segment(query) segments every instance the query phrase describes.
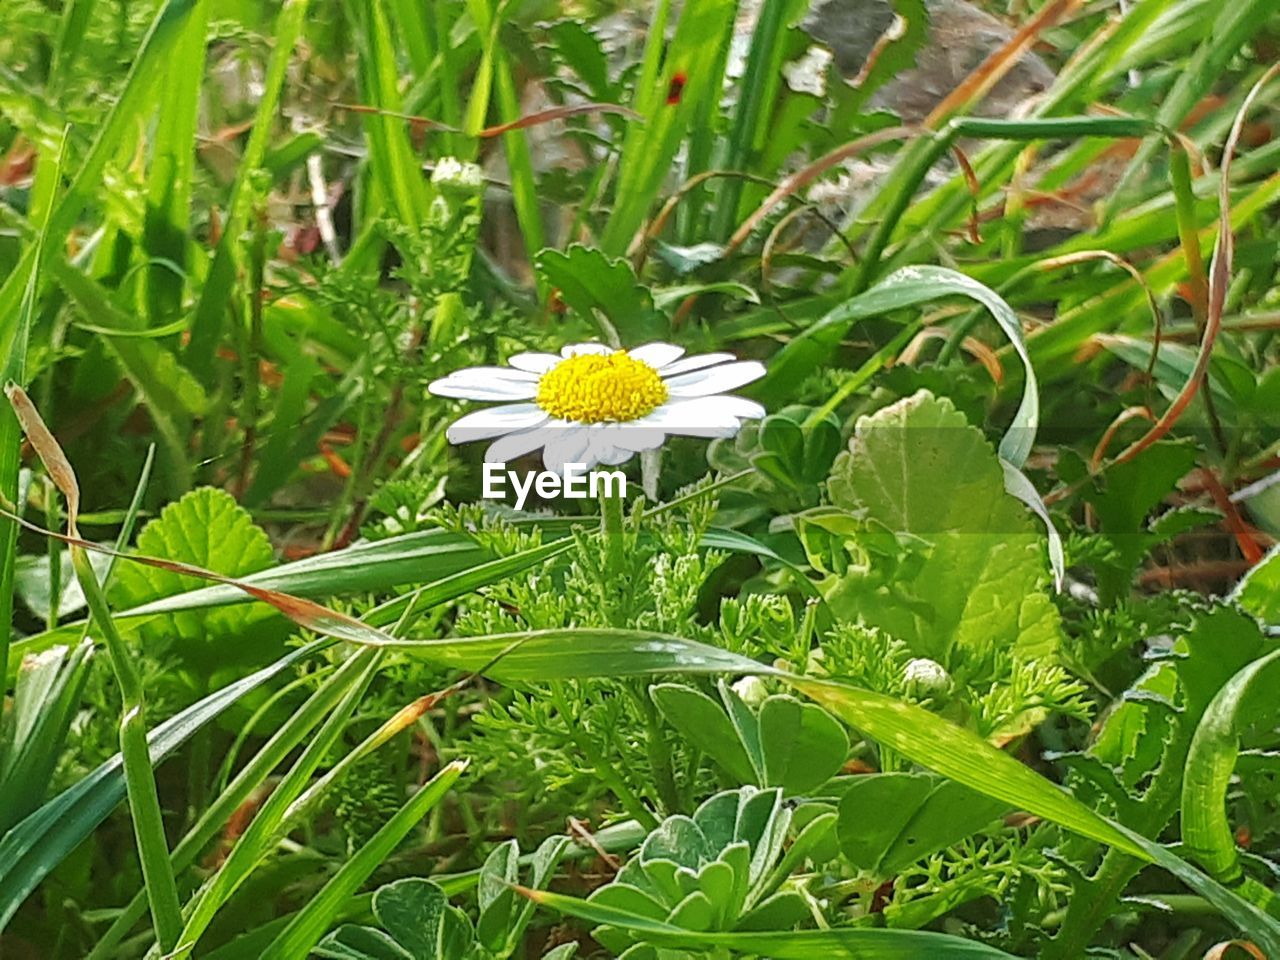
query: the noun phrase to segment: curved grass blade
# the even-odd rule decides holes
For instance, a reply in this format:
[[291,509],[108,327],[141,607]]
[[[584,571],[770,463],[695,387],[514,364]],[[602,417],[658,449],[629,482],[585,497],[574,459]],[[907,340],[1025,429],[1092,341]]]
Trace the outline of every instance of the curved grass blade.
[[1271,694],[1280,680],[1280,649],[1247,665],[1221,688],[1202,716],[1193,736],[1187,757],[1182,789],[1181,820],[1182,837],[1188,854],[1203,865],[1210,875],[1255,904],[1275,913],[1280,903],[1268,888],[1244,874],[1234,835],[1226,815],[1226,794],[1238,758],[1241,731],[1260,709],[1274,708],[1274,703],[1265,703],[1261,696]]
[[427,641],[395,640],[377,643],[378,648],[390,649],[446,667],[475,671],[506,681],[539,681],[646,675],[668,673],[745,673],[774,675],[777,671],[739,654],[676,636],[654,632],[607,628],[563,628],[557,629]]
[[1004,475],[1004,489],[1027,506],[1045,525],[1048,538],[1048,551],[1056,589],[1059,593],[1063,590],[1065,578],[1065,556],[1062,538],[1056,528],[1045,504],[1039,493],[1026,475],[1001,457],[1001,464]]
[[[154,98],[174,46],[181,37],[187,20],[198,0],[168,0],[157,13],[133,61],[123,87],[63,198],[51,210],[46,228],[48,249],[58,249],[79,218],[94,192],[100,188],[104,168],[117,154],[124,139],[133,134],[140,119]],[[7,355],[12,347],[19,302],[24,294],[28,275],[36,255],[35,247],[27,247],[18,266],[9,273],[0,289],[0,355]]]
[[174,960],[181,960],[190,956],[215,916],[231,895],[241,886],[280,839],[280,829],[292,804],[307,786],[316,769],[334,749],[382,662],[381,651],[363,650],[346,660],[339,669],[338,676],[356,678],[304,748],[300,755],[272,791],[218,869],[189,902],[178,948],[169,955]]
[[971,733],[914,704],[900,702],[886,696],[835,682],[785,675],[784,679],[856,728],[909,759],[984,794],[1002,800],[1132,856],[1163,867],[1194,890],[1269,952],[1280,953],[1280,922],[1204,874],[1165,847],[1095,812],[1068,792]]
[[[80,844],[125,797],[122,757],[117,755],[43,805],[0,839],[0,930],[6,925],[20,905],[42,879]],[[204,726],[215,719],[238,700],[302,660],[331,645],[333,640],[317,640],[292,652],[268,666],[217,691],[152,729],[148,735],[149,755],[155,766]]]
[[468,760],[456,760],[447,765],[418,791],[365,845],[350,858],[261,954],[262,960],[286,960],[307,955],[333,922],[346,902],[393,851],[413,827],[441,800],[467,767]]
[[785,346],[770,363],[768,372],[758,388],[762,396],[785,393],[828,359],[835,348],[856,321],[949,296],[963,296],[976,301],[987,309],[1011,343],[1022,363],[1024,374],[1023,394],[1013,421],[1000,442],[999,451],[1003,458],[1019,469],[1024,465],[1033,445],[1039,425],[1038,385],[1019,319],[1006,302],[990,288],[965,275],[946,268],[931,266],[914,266],[898,270],[876,286],[836,307]]
[[743,932],[691,931],[618,908],[559,894],[516,886],[519,893],[539,904],[589,922],[627,929],[643,935],[648,942],[676,948],[704,949],[713,947],[784,960],[810,960],[815,956],[847,957],[859,960],[917,960],[922,957],[938,960],[1013,960],[1011,955],[988,945],[954,936],[932,932],[861,927],[849,927],[819,930]]

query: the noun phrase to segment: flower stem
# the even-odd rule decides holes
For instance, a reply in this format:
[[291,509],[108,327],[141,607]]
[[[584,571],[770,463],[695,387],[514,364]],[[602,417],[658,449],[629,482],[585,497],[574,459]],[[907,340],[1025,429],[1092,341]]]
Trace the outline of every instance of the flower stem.
[[103,636],[122,696],[120,739],[127,794],[143,876],[157,941],[162,951],[168,953],[176,947],[182,929],[181,908],[171,864],[149,751],[145,721],[145,702],[142,683],[133,661],[115,625],[97,577],[83,548],[72,545],[70,551],[73,566],[92,616]]
[[658,824],[658,820],[629,786],[601,751],[597,749],[589,733],[579,725],[577,716],[570,706],[564,692],[564,684],[554,681],[550,684],[553,703],[565,722],[571,739],[591,765],[600,781],[614,793],[630,815],[643,826],[646,831],[654,829]]
[[604,540],[607,582],[612,585],[617,585],[624,574],[626,557],[624,533],[624,507],[622,497],[610,497],[602,491],[600,495],[601,511],[601,531]]

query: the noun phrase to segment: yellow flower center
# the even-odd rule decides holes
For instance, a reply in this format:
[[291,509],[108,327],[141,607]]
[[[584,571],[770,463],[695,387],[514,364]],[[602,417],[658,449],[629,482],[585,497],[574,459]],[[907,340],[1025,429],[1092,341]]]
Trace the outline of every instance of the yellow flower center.
[[564,420],[585,423],[633,421],[645,416],[664,402],[668,396],[667,387],[652,366],[630,357],[623,349],[607,355],[583,354],[564,359],[540,377],[536,398],[537,404],[553,416]]

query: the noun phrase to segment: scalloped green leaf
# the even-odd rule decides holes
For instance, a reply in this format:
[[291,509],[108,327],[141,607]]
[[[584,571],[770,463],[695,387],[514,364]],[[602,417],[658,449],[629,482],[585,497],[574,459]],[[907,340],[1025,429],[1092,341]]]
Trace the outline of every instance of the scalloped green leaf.
[[[274,562],[269,538],[228,492],[205,486],[192,491],[168,506],[140,532],[136,545],[139,553],[190,564],[237,578],[264,570]],[[232,663],[257,663],[278,655],[286,628],[262,622],[272,614],[265,608],[235,607],[208,611],[178,612],[141,625],[140,630],[150,650],[172,648],[187,664],[207,670],[207,675]],[[140,564],[118,563],[110,597],[115,607],[133,607],[204,587],[204,580]]]

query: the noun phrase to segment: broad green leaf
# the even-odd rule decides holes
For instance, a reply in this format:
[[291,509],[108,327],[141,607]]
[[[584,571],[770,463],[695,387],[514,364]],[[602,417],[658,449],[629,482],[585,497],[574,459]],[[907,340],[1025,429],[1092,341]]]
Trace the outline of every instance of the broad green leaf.
[[538,254],[536,264],[539,275],[546,284],[557,289],[564,302],[585,319],[598,324],[601,315],[621,340],[623,346],[632,347],[667,334],[667,321],[655,307],[649,290],[640,284],[630,263],[624,259],[611,259],[598,250],[574,244],[564,252],[547,249]]
[[1269,624],[1280,625],[1280,546],[1272,548],[1265,558],[1253,567],[1234,589],[1231,597],[1242,607]]
[[518,879],[519,844],[513,839],[497,846],[482,865],[477,891],[477,897],[480,912],[476,930],[478,941],[490,951],[497,951],[505,944],[514,901],[514,893],[512,886]]
[[940,779],[926,774],[882,773],[855,777],[840,802],[837,830],[842,852],[854,865],[879,877],[891,877],[912,863],[920,861],[984,828],[1008,809],[1008,804],[979,795],[954,781]]
[[439,929],[449,904],[445,893],[432,881],[420,878],[407,878],[379,888],[373,896],[373,911],[379,923],[414,960],[433,960],[438,954]]
[[689,743],[705,753],[741,784],[757,782],[755,770],[733,726],[721,705],[700,691],[685,685],[664,682],[650,688],[651,696],[663,715]]
[[[167,507],[140,531],[137,544],[138,553],[194,565],[236,578],[266,570],[273,562],[273,552],[266,534],[254,524],[251,517],[227,492],[209,486],[192,491]],[[250,630],[252,623],[262,620],[262,609],[243,606],[209,611],[176,613],[142,625],[140,630],[150,649],[172,648],[186,663],[209,674],[230,662],[258,662],[277,651],[281,630]],[[114,605],[126,609],[142,607],[161,599],[187,593],[204,585],[200,579],[157,568],[126,562],[119,565],[112,594]]]
[[837,773],[848,758],[849,742],[843,726],[818,705],[801,702],[790,696],[779,695],[770,697],[762,704],[758,715],[759,735],[765,771],[765,786],[780,786],[789,794],[803,794],[819,787]]
[[1148,517],[1175,488],[1178,481],[1194,468],[1198,454],[1194,445],[1187,442],[1163,441],[1154,444],[1132,460],[1111,465],[1099,478],[1089,477],[1083,464],[1071,457],[1063,457],[1061,472],[1064,483],[1081,482],[1080,497],[1094,507],[1101,532],[1115,548],[1116,564],[1103,566],[1099,571],[1099,590],[1102,603],[1109,606],[1128,595],[1135,570],[1158,539],[1148,526]]
[[311,956],[333,960],[418,960],[418,958],[407,952],[389,935],[375,928],[350,924],[346,924],[335,930],[311,950]]
[[999,460],[982,434],[947,400],[922,391],[858,420],[848,450],[837,456],[829,483],[832,503],[847,509],[861,509],[893,531],[928,538],[940,533],[991,534],[1025,534],[1031,526],[1018,502],[1002,494],[1004,482]]
[[445,891],[433,881],[417,877],[403,879],[379,888],[373,896],[373,910],[378,921],[415,960],[455,960],[471,945],[470,921],[458,910],[450,906]]
[[[860,618],[908,642],[915,652],[956,668],[981,678],[999,650],[1012,649],[1021,660],[1052,657],[1059,640],[1058,614],[1043,588],[1044,570],[1039,538],[1020,502],[1006,492],[1005,467],[983,437],[948,400],[920,392],[858,421],[849,449],[836,458],[828,488],[833,503],[867,522],[927,544],[919,563],[897,571],[854,568],[824,591],[834,614],[846,620]],[[886,589],[904,598],[900,603],[884,603],[881,592]]]

